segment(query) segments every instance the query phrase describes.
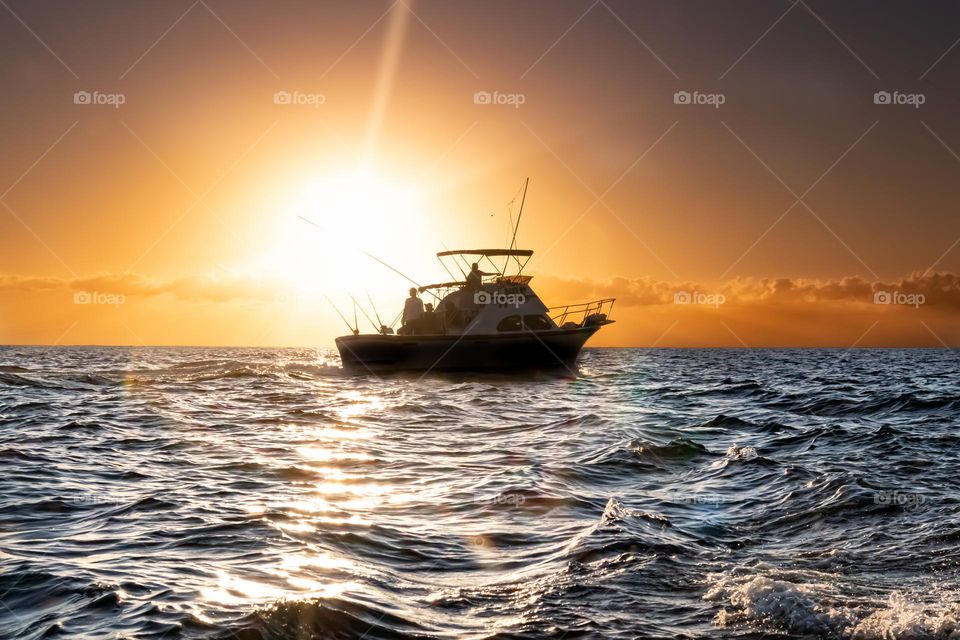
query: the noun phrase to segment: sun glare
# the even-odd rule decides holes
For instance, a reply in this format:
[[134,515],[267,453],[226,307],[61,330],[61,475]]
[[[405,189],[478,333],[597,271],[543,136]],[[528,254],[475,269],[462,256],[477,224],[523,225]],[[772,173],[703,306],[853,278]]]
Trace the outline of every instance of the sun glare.
[[[378,292],[398,290],[397,276],[364,253],[372,254],[401,268],[422,261],[424,255],[431,256],[437,249],[424,234],[429,225],[425,215],[422,194],[415,186],[392,180],[371,170],[359,170],[315,177],[293,187],[289,196],[282,200],[271,214],[262,252],[248,263],[248,268],[263,279],[283,284],[299,295],[342,295],[345,290],[365,297],[364,291]],[[383,289],[382,281],[389,280],[389,289]]]

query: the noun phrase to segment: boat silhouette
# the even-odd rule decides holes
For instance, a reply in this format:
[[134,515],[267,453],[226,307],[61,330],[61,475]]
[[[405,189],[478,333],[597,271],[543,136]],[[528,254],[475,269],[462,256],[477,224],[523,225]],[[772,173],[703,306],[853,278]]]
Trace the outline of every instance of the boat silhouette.
[[[429,293],[437,302],[435,311],[405,325],[397,333],[383,325],[379,333],[344,335],[335,340],[344,368],[374,371],[481,371],[523,369],[572,368],[584,344],[602,327],[614,321],[609,318],[615,299],[609,298],[548,308],[530,286],[532,276],[521,274],[534,251],[512,249],[476,249],[445,251],[436,254],[449,273],[453,273],[444,260],[451,260],[465,279],[416,287],[419,293]],[[468,277],[458,261],[468,264],[467,257],[484,260],[495,269],[480,276]],[[493,258],[504,258],[502,266]],[[514,264],[517,272],[508,273]]]

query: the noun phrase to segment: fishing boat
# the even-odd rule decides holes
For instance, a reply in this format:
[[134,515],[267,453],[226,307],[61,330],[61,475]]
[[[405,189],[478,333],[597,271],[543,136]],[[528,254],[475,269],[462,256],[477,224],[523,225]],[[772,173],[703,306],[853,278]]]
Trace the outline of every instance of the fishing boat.
[[[436,255],[451,277],[450,281],[417,287],[418,293],[432,296],[436,302],[434,310],[396,331],[382,324],[378,333],[344,335],[335,339],[344,368],[374,371],[490,371],[520,369],[572,368],[583,346],[600,328],[613,322],[610,316],[615,299],[609,298],[549,308],[530,287],[532,277],[522,273],[534,251],[511,248],[443,251]],[[470,268],[471,262],[483,264],[489,270],[471,278],[462,267]],[[458,270],[464,279],[454,279],[454,271]]]

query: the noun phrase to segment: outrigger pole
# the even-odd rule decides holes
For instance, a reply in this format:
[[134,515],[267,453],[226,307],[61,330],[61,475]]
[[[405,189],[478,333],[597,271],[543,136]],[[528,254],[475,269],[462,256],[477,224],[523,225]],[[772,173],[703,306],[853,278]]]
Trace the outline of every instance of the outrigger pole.
[[[515,241],[521,219],[529,182],[529,177],[527,177],[525,181],[522,198],[517,220],[514,229],[509,249],[513,250],[515,246]],[[505,265],[503,271],[505,274],[509,263],[510,256],[505,257]],[[520,270],[522,271],[522,265]]]

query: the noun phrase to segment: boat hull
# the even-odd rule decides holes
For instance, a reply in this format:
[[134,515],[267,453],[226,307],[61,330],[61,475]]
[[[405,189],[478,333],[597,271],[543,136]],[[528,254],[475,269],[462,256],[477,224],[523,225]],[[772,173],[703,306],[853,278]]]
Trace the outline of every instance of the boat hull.
[[375,371],[418,371],[543,369],[561,367],[572,368],[584,344],[599,328],[599,325],[569,329],[489,335],[412,336],[392,335],[350,335],[337,338],[336,343],[344,368]]

